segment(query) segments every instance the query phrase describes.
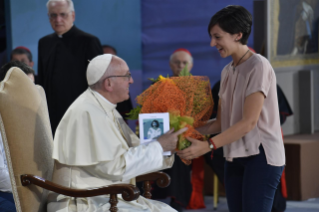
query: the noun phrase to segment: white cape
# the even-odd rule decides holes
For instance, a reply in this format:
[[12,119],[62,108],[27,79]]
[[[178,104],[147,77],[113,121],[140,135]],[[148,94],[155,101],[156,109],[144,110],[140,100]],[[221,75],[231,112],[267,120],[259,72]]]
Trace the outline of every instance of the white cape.
[[[121,116],[115,109],[116,105],[109,102],[97,93],[88,88],[70,107],[60,122],[55,135],[53,157],[55,160],[55,167],[53,175],[53,182],[60,184],[67,187],[81,189],[105,186],[114,184],[125,183],[135,184],[135,177],[144,174],[171,167],[174,161],[174,157],[163,157],[163,149],[157,141],[146,145],[139,145],[139,139],[130,129],[125,123]],[[77,211],[90,212],[109,211],[110,206],[108,195],[86,198],[73,198],[50,192],[48,200],[48,212],[58,211],[59,212],[69,212]],[[118,207],[119,211],[129,211],[133,212],[137,211],[154,212],[167,211],[176,211],[164,203],[147,199],[141,196],[135,201],[127,202],[122,199],[121,195],[118,195]]]

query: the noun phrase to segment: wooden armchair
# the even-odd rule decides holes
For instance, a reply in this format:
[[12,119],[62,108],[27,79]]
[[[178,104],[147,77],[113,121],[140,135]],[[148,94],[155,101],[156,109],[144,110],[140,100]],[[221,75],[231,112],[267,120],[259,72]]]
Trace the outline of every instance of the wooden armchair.
[[[46,210],[48,191],[51,191],[73,197],[89,197],[101,195],[110,195],[110,211],[117,212],[117,194],[121,194],[124,200],[129,201],[135,200],[140,196],[140,191],[136,186],[128,184],[119,184],[97,188],[83,189],[72,189],[56,184],[52,182],[52,174],[54,167],[54,163],[52,156],[53,141],[49,119],[46,100],[43,88],[33,84],[23,72],[17,68],[11,68],[2,82],[0,82],[0,131],[2,136],[6,154],[16,208],[18,212],[42,212]],[[160,187],[164,187],[168,185],[170,181],[169,177],[164,173],[153,173],[137,177],[137,181],[151,180],[156,181]],[[146,198],[150,198],[150,181],[145,181],[144,186],[145,194]]]

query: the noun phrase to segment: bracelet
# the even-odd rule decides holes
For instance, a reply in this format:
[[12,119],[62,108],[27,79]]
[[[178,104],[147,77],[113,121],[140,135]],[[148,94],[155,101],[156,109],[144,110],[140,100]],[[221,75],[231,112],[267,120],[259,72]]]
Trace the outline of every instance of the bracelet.
[[209,143],[213,145],[213,149],[216,150],[217,149],[215,144],[212,139],[213,138],[210,138],[208,139]]
[[210,146],[211,144],[213,146],[211,154],[211,159],[213,159],[213,154],[214,150],[216,150],[217,149],[215,144],[212,139],[213,138],[210,138],[207,140]]

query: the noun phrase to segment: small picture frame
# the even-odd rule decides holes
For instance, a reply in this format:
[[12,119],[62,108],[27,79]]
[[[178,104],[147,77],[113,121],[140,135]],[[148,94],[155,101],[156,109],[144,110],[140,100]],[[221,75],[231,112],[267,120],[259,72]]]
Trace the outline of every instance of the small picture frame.
[[319,18],[319,4],[317,0],[312,1],[298,0],[273,0],[271,1],[267,1],[267,56],[273,68],[282,67],[302,66],[306,65],[319,64],[319,26],[318,22]]
[[[170,130],[169,121],[169,113],[167,112],[165,113],[149,113],[139,114],[139,132],[141,144],[146,144],[153,141]],[[164,155],[171,155],[171,153],[166,151]]]

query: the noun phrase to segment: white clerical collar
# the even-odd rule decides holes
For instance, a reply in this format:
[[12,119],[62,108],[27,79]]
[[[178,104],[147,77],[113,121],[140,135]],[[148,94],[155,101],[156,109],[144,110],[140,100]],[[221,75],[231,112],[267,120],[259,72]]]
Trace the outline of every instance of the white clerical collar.
[[102,101],[104,101],[108,104],[113,107],[116,107],[117,105],[112,103],[99,93],[91,89],[92,92],[97,95],[101,98],[104,100]]
[[[63,34],[59,35],[59,34],[56,35],[60,38],[63,38]],[[70,29],[75,25],[73,23],[72,26]],[[66,31],[66,33],[67,33],[67,32]],[[65,33],[64,32],[64,34],[65,34]]]

